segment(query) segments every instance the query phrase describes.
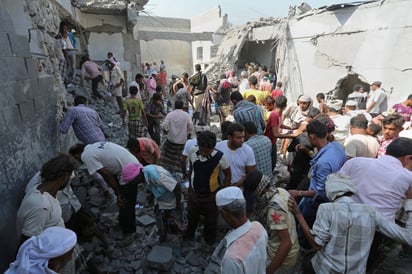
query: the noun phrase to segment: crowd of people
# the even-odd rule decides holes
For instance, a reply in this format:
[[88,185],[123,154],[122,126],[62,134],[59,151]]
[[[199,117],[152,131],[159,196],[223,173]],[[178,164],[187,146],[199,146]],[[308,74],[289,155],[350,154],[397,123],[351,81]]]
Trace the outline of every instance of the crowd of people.
[[[167,241],[168,233],[181,233],[183,242],[195,241],[197,228],[202,226],[202,245],[213,246],[219,242],[211,256],[207,269],[208,273],[312,273],[364,273],[376,264],[385,238],[391,238],[408,246],[412,245],[412,218],[405,217],[412,209],[412,129],[409,125],[412,112],[412,95],[388,110],[386,94],[379,81],[373,82],[369,93],[358,83],[349,94],[342,109],[329,105],[322,93],[315,96],[320,108],[315,107],[312,97],[303,94],[290,104],[282,89],[283,85],[266,67],[248,63],[238,77],[235,71],[224,72],[217,83],[211,86],[200,65],[196,65],[194,74],[183,73],[181,78],[174,76],[168,84],[164,61],[159,65],[146,63],[129,86],[130,97],[123,98],[120,90],[125,80],[119,68],[119,63],[109,52],[110,70],[119,75],[111,77],[123,125],[128,128],[129,140],[125,147],[115,143],[105,137],[103,124],[97,112],[88,106],[86,98],[78,95],[74,99],[74,106],[68,109],[60,125],[60,132],[66,134],[71,126],[80,143],[73,145],[70,150],[47,161],[28,184],[17,216],[18,232],[21,236],[19,253],[7,273],[17,273],[16,268],[26,269],[28,264],[58,272],[76,251],[76,238],[65,229],[58,233],[69,233],[64,244],[55,235],[60,228],[71,228],[78,234],[88,218],[69,183],[79,163],[83,164],[92,178],[98,183],[108,205],[115,195],[119,209],[119,224],[124,236],[119,245],[126,246],[135,239],[136,227],[135,208],[138,189],[143,185],[153,196],[159,242]],[[85,71],[91,76],[93,98],[98,99],[97,83],[101,80],[101,68],[85,57],[81,66],[83,82]],[[221,137],[210,131],[210,117],[213,104],[220,119]],[[31,259],[30,247],[43,240],[51,242],[46,251],[36,250],[43,254]],[[280,181],[279,170],[282,165],[287,166],[288,176]],[[222,240],[218,235],[219,229],[228,232]],[[305,260],[298,263],[303,253]]]

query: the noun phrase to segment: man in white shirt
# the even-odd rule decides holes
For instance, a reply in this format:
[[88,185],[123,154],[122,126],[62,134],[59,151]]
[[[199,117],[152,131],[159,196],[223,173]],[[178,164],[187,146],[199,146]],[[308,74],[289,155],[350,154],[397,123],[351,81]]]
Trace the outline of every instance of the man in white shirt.
[[231,179],[231,185],[242,186],[243,180],[245,179],[246,173],[256,170],[256,163],[254,153],[252,148],[248,145],[244,143],[245,139],[245,131],[244,127],[240,124],[236,123],[232,123],[228,128],[228,132],[227,134],[228,140],[221,141],[216,144],[216,149],[222,151],[226,157],[228,159],[232,176]]
[[359,115],[352,117],[350,121],[350,130],[351,136],[345,139],[344,143],[345,151],[347,158],[361,157],[376,158],[379,146],[379,144],[375,138],[367,134],[368,121],[364,115],[360,114]]
[[216,197],[216,204],[223,217],[226,222],[232,229],[219,244],[216,248],[212,256],[211,265],[220,264],[220,273],[235,273],[239,274],[266,273],[266,261],[267,257],[266,252],[268,235],[266,231],[262,225],[258,222],[250,222],[246,215],[246,202],[240,188],[231,186],[223,189],[217,192]]
[[166,118],[163,122],[162,127],[167,133],[167,138],[162,147],[162,149],[159,164],[171,172],[181,172],[181,157],[184,146],[189,136],[194,134],[194,129],[191,117],[187,112],[183,111],[183,105],[184,105],[182,101],[177,100],[175,103],[175,110],[167,114]]
[[381,88],[382,83],[380,81],[376,81],[371,84],[371,90],[367,101],[367,105],[366,112],[374,114],[379,114],[387,110],[388,106],[387,105],[387,99],[386,95],[382,89]]
[[240,75],[240,82],[239,87],[239,91],[243,96],[243,92],[246,90],[250,89],[249,84],[248,76],[248,72],[246,71],[242,71]]

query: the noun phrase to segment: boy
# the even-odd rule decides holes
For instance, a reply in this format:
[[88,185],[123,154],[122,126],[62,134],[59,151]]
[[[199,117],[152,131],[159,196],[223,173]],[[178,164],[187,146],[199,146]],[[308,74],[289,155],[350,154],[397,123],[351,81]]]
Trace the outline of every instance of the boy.
[[144,137],[146,134],[146,130],[148,123],[142,100],[137,98],[138,88],[135,86],[131,86],[129,89],[130,97],[125,100],[123,105],[122,118],[122,127],[126,127],[125,119],[126,115],[126,112],[128,112],[128,123],[129,137],[131,138]]

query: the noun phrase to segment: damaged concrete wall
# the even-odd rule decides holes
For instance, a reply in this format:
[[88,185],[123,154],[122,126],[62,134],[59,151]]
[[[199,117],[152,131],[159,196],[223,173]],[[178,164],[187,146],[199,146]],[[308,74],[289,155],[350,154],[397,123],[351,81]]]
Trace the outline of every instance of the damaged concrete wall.
[[[268,60],[275,69],[279,79],[283,81],[286,94],[294,101],[299,94],[306,93],[313,97],[319,92],[334,92],[342,99],[346,98],[353,82],[371,83],[376,80],[382,81],[384,90],[391,92],[389,99],[389,105],[402,100],[410,93],[408,80],[412,73],[412,57],[409,53],[412,36],[412,19],[409,15],[412,10],[412,2],[407,0],[387,0],[373,2],[349,4],[338,4],[315,10],[310,10],[287,18],[272,20],[270,18],[250,23],[244,26],[233,29],[227,33],[223,40],[213,65],[208,71],[212,76],[231,68],[242,68],[245,62],[245,45],[254,41],[258,43],[272,41],[272,59]],[[249,59],[254,55],[246,55]]]
[[138,16],[137,31],[136,35],[139,37],[142,63],[151,63],[155,62],[160,65],[160,59],[165,61],[167,73],[170,79],[172,74],[181,75],[181,73],[186,72],[190,73],[192,71],[191,48],[191,43],[193,39],[193,36],[190,32],[190,20],[186,19],[168,18],[164,17]]
[[[53,156],[59,151],[66,151],[69,145],[73,143],[74,139],[72,135],[64,136],[58,134],[56,117],[58,101],[62,100],[60,80],[54,74],[55,61],[49,43],[52,38],[47,34],[53,32],[54,24],[52,19],[56,15],[46,13],[57,10],[56,6],[49,1],[36,1],[35,5],[30,7],[26,1],[18,0],[0,2],[0,102],[1,106],[0,125],[1,152],[0,157],[0,198],[1,202],[0,213],[0,242],[2,247],[0,251],[0,271],[3,272],[13,258],[17,243],[17,236],[15,224],[15,216],[24,193],[25,184],[41,166],[48,159]],[[38,47],[45,55],[39,59],[44,65],[43,71],[38,72],[38,58],[31,52],[32,46],[28,42],[28,28],[42,29],[39,32]],[[27,13],[23,15],[17,7],[21,7]],[[48,22],[48,25],[42,25],[40,18]]]
[[321,91],[326,92],[332,90],[337,82],[349,74],[355,73],[359,74],[361,79],[370,83],[376,80],[383,81],[383,88],[389,91],[393,89],[388,105],[403,100],[410,92],[410,87],[408,79],[412,76],[410,47],[412,39],[412,19],[409,15],[412,10],[412,2],[405,0],[387,0],[356,6],[351,6],[330,11],[324,10],[302,15],[302,19],[296,18],[289,21],[290,34],[289,45],[294,47],[301,72],[301,79],[305,94],[314,94]]

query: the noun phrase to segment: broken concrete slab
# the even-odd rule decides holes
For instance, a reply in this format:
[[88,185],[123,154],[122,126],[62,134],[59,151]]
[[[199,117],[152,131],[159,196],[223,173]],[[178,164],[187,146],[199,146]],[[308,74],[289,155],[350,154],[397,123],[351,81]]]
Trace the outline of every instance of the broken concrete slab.
[[173,250],[169,247],[160,246],[156,245],[156,247],[155,245],[149,254],[148,253],[147,261],[149,265],[149,267],[161,270],[167,271],[171,267],[174,262],[173,254]]
[[137,222],[138,222],[144,226],[146,227],[152,225],[156,222],[155,219],[147,215],[144,215],[136,218]]

